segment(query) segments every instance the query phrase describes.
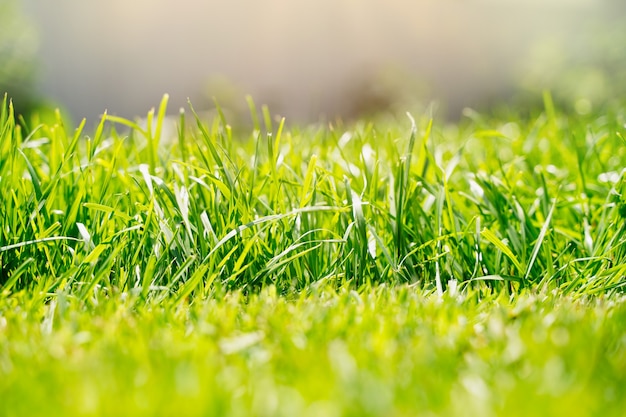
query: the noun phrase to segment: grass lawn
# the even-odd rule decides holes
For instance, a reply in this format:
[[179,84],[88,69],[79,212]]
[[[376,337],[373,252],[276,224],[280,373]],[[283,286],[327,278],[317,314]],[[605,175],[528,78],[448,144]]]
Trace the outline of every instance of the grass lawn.
[[488,117],[469,111],[461,122],[451,125],[428,117],[384,117],[347,124],[339,122],[302,128],[290,127],[250,101],[252,126],[230,125],[220,110],[213,118],[197,116],[191,107],[181,112],[174,126],[165,117],[167,98],[141,122],[106,115],[95,129],[65,127],[61,114],[42,120],[17,120],[7,99],[0,108],[0,416],[49,415],[363,416],[456,415],[623,415],[626,405],[625,217],[626,107],[613,105],[587,113],[559,112],[546,94],[543,108],[523,115],[510,112]]
[[541,415],[623,415],[626,399],[626,305],[623,300],[589,299],[522,294],[512,302],[506,296],[437,297],[404,285],[395,288],[377,287],[362,291],[320,289],[290,297],[280,295],[270,286],[257,295],[245,296],[238,290],[185,307],[151,304],[136,308],[136,299],[101,299],[86,305],[64,296],[46,306],[29,304],[28,295],[2,301],[0,331],[0,416],[142,415],[331,416],[497,415],[516,416]]

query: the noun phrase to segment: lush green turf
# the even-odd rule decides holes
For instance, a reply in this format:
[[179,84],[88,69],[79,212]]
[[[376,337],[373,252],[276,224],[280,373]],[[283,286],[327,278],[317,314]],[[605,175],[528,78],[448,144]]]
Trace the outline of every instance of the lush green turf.
[[33,304],[27,295],[0,301],[0,416],[144,415],[237,416],[412,416],[416,415],[509,416],[566,415],[571,416],[622,415],[626,406],[626,305],[622,300],[558,298],[546,295],[520,295],[512,303],[504,296],[437,297],[405,286],[372,289],[360,294],[354,291],[320,288],[292,297],[278,296],[274,286],[248,298],[237,291],[187,307],[151,304],[137,310],[133,297],[113,300],[102,297],[86,306],[71,297],[61,296],[46,306]]
[[141,123],[106,115],[92,133],[83,123],[73,132],[58,115],[51,120],[17,121],[7,101],[0,111],[0,415],[412,415],[427,411],[435,415],[619,415],[623,411],[626,364],[623,293],[625,266],[625,107],[613,106],[584,115],[558,113],[547,94],[542,111],[486,117],[468,111],[464,120],[453,126],[424,117],[381,118],[367,122],[290,129],[250,102],[253,126],[230,126],[220,110],[213,119],[182,112],[173,127],[165,116],[167,99]]
[[264,111],[264,127],[256,119],[252,132],[235,134],[222,116],[207,125],[199,118],[181,116],[172,138],[162,133],[167,96],[156,113],[151,111],[143,128],[128,120],[106,115],[93,134],[79,130],[69,134],[60,117],[53,124],[16,123],[5,105],[0,116],[0,196],[3,208],[0,217],[1,284],[5,292],[27,290],[42,294],[64,291],[85,300],[96,289],[114,293],[139,290],[144,298],[165,297],[179,301],[191,295],[207,296],[217,287],[255,290],[272,282],[282,292],[304,288],[312,282],[351,283],[356,287],[378,283],[413,283],[442,292],[450,279],[469,286],[485,285],[510,291],[538,286],[585,293],[603,293],[622,286],[625,267],[623,169],[626,152],[623,136],[624,112],[608,111],[596,118],[558,114],[546,96],[546,111],[526,119],[485,120],[471,113],[468,121],[453,127],[436,126],[427,117],[412,126],[410,118],[369,123],[285,130]]

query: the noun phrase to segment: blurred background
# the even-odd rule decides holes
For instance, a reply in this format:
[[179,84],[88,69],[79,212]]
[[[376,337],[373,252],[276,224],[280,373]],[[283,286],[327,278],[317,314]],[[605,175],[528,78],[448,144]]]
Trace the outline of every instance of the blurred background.
[[20,111],[27,112],[41,105],[59,105],[71,114],[74,121],[85,116],[94,123],[103,111],[127,117],[142,115],[158,103],[164,92],[170,94],[170,111],[175,112],[190,98],[196,107],[210,108],[213,97],[235,112],[245,111],[247,94],[295,123],[340,118],[348,119],[382,111],[397,110],[416,102],[438,101],[440,114],[456,119],[464,107],[483,109],[502,104],[523,105],[540,99],[542,90],[550,89],[555,99],[584,112],[626,93],[626,2],[620,0],[189,0],[0,0],[0,90],[9,91]]

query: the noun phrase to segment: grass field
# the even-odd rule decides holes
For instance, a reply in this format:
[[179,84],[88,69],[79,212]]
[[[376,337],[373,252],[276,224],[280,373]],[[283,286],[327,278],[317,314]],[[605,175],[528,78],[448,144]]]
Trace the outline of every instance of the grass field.
[[200,117],[191,108],[181,112],[172,131],[166,115],[167,98],[141,122],[105,115],[95,130],[65,126],[60,113],[42,120],[17,120],[6,98],[0,113],[0,415],[283,415],[287,416],[522,415],[623,415],[626,404],[626,308],[623,303],[626,206],[624,168],[626,107],[616,105],[561,113],[546,93],[542,109],[487,117],[468,110],[463,120],[451,125],[425,115],[384,117],[347,124],[339,122],[302,128],[290,127],[250,101],[252,126],[230,125],[219,108],[214,117]]

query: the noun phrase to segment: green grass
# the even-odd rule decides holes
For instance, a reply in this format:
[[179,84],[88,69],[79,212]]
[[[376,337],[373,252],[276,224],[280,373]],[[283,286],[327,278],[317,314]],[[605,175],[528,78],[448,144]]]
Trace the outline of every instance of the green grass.
[[609,292],[624,285],[624,180],[622,172],[626,152],[621,110],[592,119],[558,114],[546,96],[546,111],[528,120],[486,120],[477,116],[455,127],[438,126],[427,118],[415,123],[411,117],[355,125],[285,129],[283,120],[276,127],[265,109],[265,127],[256,119],[252,131],[236,134],[221,114],[207,124],[195,115],[180,114],[177,137],[162,137],[167,98],[147,116],[146,128],[120,117],[105,116],[93,134],[83,132],[84,123],[73,132],[64,127],[60,116],[51,123],[16,123],[9,107],[2,106],[0,161],[2,213],[0,220],[1,283],[5,292],[28,290],[48,295],[62,290],[85,300],[95,288],[112,293],[141,291],[143,298],[208,296],[217,288],[255,290],[272,283],[282,292],[302,289],[316,281],[359,286],[381,283],[413,283],[442,292],[450,279],[465,287],[490,287],[514,292],[522,288],[544,287],[587,294]]
[[624,177],[626,108],[614,105],[585,116],[559,112],[546,93],[542,110],[485,117],[469,111],[459,124],[447,124],[429,117],[383,117],[347,125],[340,121],[324,126],[290,127],[250,101],[252,127],[230,125],[219,107],[214,118],[198,116],[191,106],[173,121],[165,117],[168,97],[141,122],[105,115],[92,132],[84,121],[73,131],[58,113],[52,120],[17,120],[6,98],[0,113],[0,415],[416,415],[598,415],[621,415],[626,366],[624,321],[626,182]]
[[504,296],[435,297],[404,285],[392,288],[379,287],[363,293],[325,288],[291,297],[279,296],[274,286],[246,298],[239,290],[179,309],[167,303],[136,309],[134,298],[102,299],[87,306],[70,297],[59,297],[47,305],[35,304],[26,296],[0,301],[0,416],[90,416],[94,415],[173,416],[399,416],[432,415],[453,416],[622,415],[626,402],[626,305],[622,299],[579,299],[523,294],[511,302]]

